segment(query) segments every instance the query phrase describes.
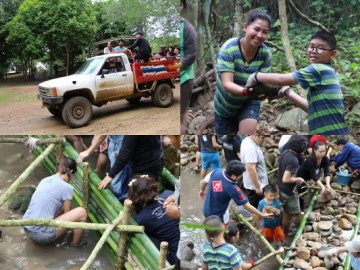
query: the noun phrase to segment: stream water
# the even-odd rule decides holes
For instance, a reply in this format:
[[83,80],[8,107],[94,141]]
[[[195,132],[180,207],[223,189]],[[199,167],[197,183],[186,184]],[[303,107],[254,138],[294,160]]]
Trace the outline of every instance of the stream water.
[[[202,212],[203,201],[199,198],[200,174],[195,174],[191,171],[183,167],[181,171],[181,223],[187,223],[202,224],[204,218]],[[245,227],[244,226],[240,232],[240,240],[237,246],[243,260],[248,262],[251,258],[256,261],[270,252],[264,245],[263,243],[255,234]],[[201,255],[202,247],[205,242],[205,235],[203,229],[197,229],[181,226],[181,245],[189,241],[194,242],[194,251],[196,255],[193,261],[198,264],[201,264]],[[259,265],[257,269],[264,270],[273,270],[278,269],[279,265],[274,257]]]
[[[87,245],[79,248],[65,247],[57,248],[56,244],[44,245],[40,245],[27,238],[22,227],[6,227],[0,228],[3,233],[3,238],[0,244],[0,269],[22,269],[52,270],[50,269],[62,270],[79,269],[88,258],[96,244],[98,239],[93,232],[86,232],[86,236],[88,243]],[[4,193],[13,182],[27,167],[35,158],[23,144],[8,144],[2,143],[0,146],[0,179],[0,195]],[[22,186],[31,185],[36,186],[40,180],[49,175],[49,174],[40,164],[29,176],[24,182]],[[114,269],[105,253],[101,251],[96,258],[92,265],[92,269]],[[8,209],[8,203],[5,203],[0,209],[0,219],[22,219],[22,214],[15,214]],[[90,160],[90,165],[94,162]]]

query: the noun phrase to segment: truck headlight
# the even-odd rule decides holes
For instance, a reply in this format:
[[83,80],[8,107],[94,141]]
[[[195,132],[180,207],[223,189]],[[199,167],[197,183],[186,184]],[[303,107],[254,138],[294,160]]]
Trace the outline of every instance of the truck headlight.
[[47,96],[58,96],[57,89],[56,87],[51,87],[53,88],[48,88],[47,91]]

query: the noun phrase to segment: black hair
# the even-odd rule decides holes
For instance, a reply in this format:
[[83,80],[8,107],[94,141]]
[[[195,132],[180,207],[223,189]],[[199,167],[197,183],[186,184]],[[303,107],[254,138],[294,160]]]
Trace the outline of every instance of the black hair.
[[265,12],[256,10],[253,10],[248,13],[246,18],[245,21],[246,24],[249,25],[255,21],[255,20],[259,19],[267,22],[269,26],[269,30],[271,28],[272,20],[270,15]]
[[337,43],[335,35],[330,32],[323,30],[321,30],[316,32],[311,36],[311,40],[314,39],[320,39],[328,43],[332,50],[335,50],[337,47]]
[[181,0],[181,4],[183,9],[186,9],[187,5],[187,1],[185,0]]
[[337,140],[336,140],[335,144],[338,145],[344,145],[349,141],[345,140],[347,139],[341,138]]
[[306,150],[308,146],[308,140],[306,137],[298,135],[292,135],[290,139],[287,144],[286,149],[289,149],[297,153],[298,154],[300,154]]
[[142,175],[136,174],[130,181],[128,185],[128,198],[132,201],[136,211],[138,212],[154,201],[158,193],[158,188],[157,183],[155,179],[148,175]]
[[121,39],[117,42],[121,42],[120,41],[124,43],[125,42],[124,39]]
[[143,32],[139,31],[135,34],[137,34],[143,36]]
[[226,233],[225,231],[224,237],[227,242],[230,241],[231,237],[233,237],[237,235],[239,231],[239,224],[238,222],[234,222],[234,223],[229,224],[226,229]]
[[77,170],[77,165],[75,161],[71,158],[69,158],[62,156],[56,166],[56,171],[62,174],[65,174],[70,172],[71,170],[72,174],[75,174]]
[[263,188],[263,193],[268,193],[266,192],[274,193],[278,193],[278,190],[276,186],[269,184],[267,185]]
[[223,230],[222,225],[223,227],[223,223],[219,216],[213,215],[211,215],[205,219],[204,224],[205,226],[212,227],[210,228],[205,228],[205,230],[209,237],[213,238],[219,235]]
[[226,174],[229,176],[233,175],[237,176],[242,175],[245,170],[246,170],[245,165],[238,160],[233,160],[229,162],[226,167]]

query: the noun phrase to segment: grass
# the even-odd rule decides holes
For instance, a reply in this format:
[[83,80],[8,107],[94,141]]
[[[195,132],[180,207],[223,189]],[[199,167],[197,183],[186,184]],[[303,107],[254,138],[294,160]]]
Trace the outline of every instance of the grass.
[[[20,93],[22,94],[16,93],[1,93],[0,91],[0,103],[3,104],[12,103],[22,101],[32,101],[36,99],[36,95],[26,94]],[[1,92],[1,87],[0,90]]]

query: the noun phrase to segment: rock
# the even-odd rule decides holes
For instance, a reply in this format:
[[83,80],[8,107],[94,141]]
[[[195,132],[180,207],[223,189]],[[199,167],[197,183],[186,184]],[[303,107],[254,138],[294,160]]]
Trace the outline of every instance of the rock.
[[342,186],[336,182],[332,182],[331,185],[331,186],[333,189],[342,190]]
[[353,224],[351,225],[355,225],[357,221],[357,217],[355,215],[349,214],[343,214],[342,217],[346,218],[348,220]]
[[321,237],[318,233],[314,232],[308,232],[303,234],[303,239],[307,240],[316,241],[314,242],[319,242],[321,238]]
[[311,221],[319,221],[320,217],[320,213],[316,212],[311,212],[309,215],[308,220]]
[[8,209],[16,213],[20,213],[23,214],[25,213],[29,205],[32,196],[36,189],[36,187],[34,186],[25,186],[18,188],[16,192],[10,197]]
[[[300,108],[295,108],[293,109],[285,112],[278,115],[275,121],[276,122],[278,127],[283,128],[289,130],[294,130],[296,131],[301,130],[306,133],[307,131],[308,133],[308,128],[307,124],[304,128],[304,123],[306,122],[307,118],[307,113],[303,112]],[[294,121],[294,119],[298,119],[299,115],[301,117],[300,121]]]
[[297,257],[304,260],[308,260],[310,257],[310,249],[309,251],[306,247],[300,246],[302,247],[298,247],[296,253]]
[[322,230],[326,231],[331,230],[331,229],[333,226],[333,225],[332,221],[320,221],[319,223],[318,221],[318,226],[320,230]]
[[330,230],[327,231],[321,230],[320,229],[319,233],[322,237],[326,237],[331,235],[332,231]]
[[183,243],[180,246],[179,259],[182,261],[186,261],[190,262],[195,256],[195,252],[193,251],[194,245],[192,242],[188,241],[189,242]]
[[336,208],[340,205],[339,204],[338,201],[334,200],[331,200],[330,203],[331,207]]
[[20,153],[16,153],[14,154],[10,157],[6,159],[5,163],[10,165],[11,164],[16,164],[18,160],[22,159],[24,156],[24,154]]
[[333,228],[333,232],[335,233],[339,233],[343,230],[338,226],[334,226]]
[[334,220],[334,216],[330,215],[323,215],[320,217],[320,221],[330,221]]
[[355,181],[351,184],[351,188],[355,190],[360,190],[360,181]]
[[197,130],[199,125],[205,120],[206,120],[206,116],[199,116],[195,117],[190,123],[189,126],[189,133],[193,134],[196,133],[196,129]]
[[182,261],[180,262],[181,266],[181,270],[196,270],[198,269],[198,265],[195,263],[190,262],[186,261]]
[[296,258],[298,259],[295,259],[293,266],[298,269],[307,269],[310,265],[309,263],[302,259]]
[[310,260],[310,265],[313,267],[317,267],[321,265],[321,262],[319,258],[315,256],[312,256]]
[[183,144],[180,146],[180,150],[185,152],[186,151],[187,151],[189,147],[187,144]]
[[320,249],[322,246],[322,244],[318,242],[311,241],[307,241],[307,245],[312,248],[316,249]]
[[196,155],[191,155],[189,159],[191,159],[189,160],[193,162],[196,161]]
[[343,207],[344,206],[345,206],[347,202],[347,198],[345,197],[341,197],[339,202],[339,206]]
[[331,207],[326,207],[322,212],[323,215],[334,215],[335,212],[333,208]]
[[351,126],[350,124],[350,131],[355,134],[360,132],[359,128],[359,124],[360,120],[359,121],[360,111],[360,102],[358,102],[352,107],[351,111],[346,114],[345,117],[345,121],[349,123],[350,119],[354,119],[352,120],[353,122]]
[[187,158],[181,158],[180,160],[180,164],[183,166],[187,164],[189,161],[189,159]]
[[188,151],[197,152],[198,150],[198,145],[194,144],[193,144],[189,146]]
[[306,232],[310,232],[313,231],[313,226],[311,225],[307,225],[304,227],[304,231]]
[[324,259],[324,263],[326,268],[331,269],[334,265],[334,263],[331,257],[325,257]]
[[357,208],[355,207],[349,207],[348,210],[349,213],[352,214],[356,214],[357,212]]
[[346,192],[350,192],[350,186],[346,185],[344,186],[343,186],[342,190]]
[[298,247],[305,247],[307,243],[307,241],[303,239],[299,238],[298,240],[297,238],[295,245]]
[[317,267],[312,270],[329,270],[327,268],[323,267]]

